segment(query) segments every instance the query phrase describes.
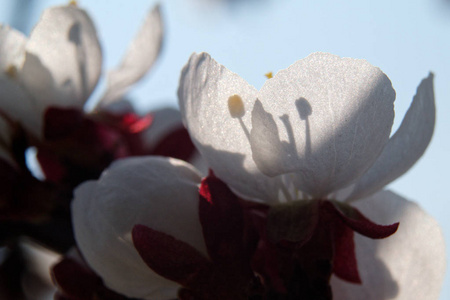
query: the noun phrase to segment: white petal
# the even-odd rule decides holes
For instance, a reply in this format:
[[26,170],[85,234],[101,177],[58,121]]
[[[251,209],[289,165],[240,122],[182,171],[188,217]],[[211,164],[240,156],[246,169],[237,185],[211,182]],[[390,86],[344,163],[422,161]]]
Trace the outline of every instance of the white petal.
[[18,121],[30,132],[36,136],[40,136],[41,132],[42,121],[40,120],[40,116],[36,113],[37,111],[36,102],[22,86],[15,80],[7,78],[0,78],[0,88],[1,92],[0,99],[0,110],[6,114],[13,120]]
[[[393,105],[395,94],[390,81],[384,73],[364,60],[344,58],[325,53],[314,53],[276,74],[273,78],[266,81],[258,96],[263,108],[258,117],[262,119],[273,118],[272,125],[264,129],[268,131],[252,141],[253,156],[262,172],[270,176],[293,172],[297,173],[298,188],[316,197],[324,196],[349,184],[360,176],[371,166],[382,150],[388,140],[394,116]],[[273,137],[277,129],[281,141],[269,141],[268,138]],[[264,147],[274,143],[277,145],[269,149]]]
[[200,178],[195,169],[187,163],[178,160],[159,157],[143,157],[119,160],[104,172],[98,181],[90,181],[80,186],[75,192],[75,197],[72,207],[74,229],[77,243],[83,255],[89,264],[103,279],[108,287],[129,297],[161,300],[174,299],[178,285],[157,275],[145,264],[132,244],[131,232],[134,225],[141,224],[168,234],[193,246],[206,255],[205,247],[198,215],[198,186]]
[[14,66],[16,67],[20,64],[24,57],[25,49],[25,45],[28,39],[20,32],[11,28],[8,26],[0,24],[0,72],[1,70],[0,77],[3,77],[10,66]]
[[[23,89],[27,91],[27,94],[34,98],[32,100],[34,118],[38,119],[37,127],[33,129],[29,128],[32,132],[36,132],[38,137],[42,136],[43,125],[45,112],[48,107],[53,105],[62,106],[70,105],[71,104],[60,100],[66,96],[56,87],[56,83],[49,70],[44,66],[39,58],[35,55],[27,52],[23,66],[19,74],[19,80]],[[22,123],[27,124],[27,120],[22,120]]]
[[89,16],[82,10],[73,5],[69,5],[62,7],[54,7],[46,10],[32,32],[28,43],[26,47],[27,51],[39,58],[42,63],[50,72],[56,83],[56,87],[63,96],[58,101],[57,105],[62,106],[73,106],[82,108],[85,102],[95,87],[97,83],[101,70],[102,55],[95,28]]
[[109,72],[107,80],[107,89],[99,105],[104,106],[121,98],[128,88],[139,80],[149,71],[159,54],[161,49],[163,37],[163,26],[161,18],[159,5],[156,5],[147,16],[143,25],[140,29],[137,35],[129,47],[127,52],[120,66],[116,69]]
[[356,234],[355,237],[358,266],[363,284],[359,285],[351,284],[336,278],[332,279],[334,299],[343,300],[378,299],[394,299],[399,300],[422,299],[438,299],[445,272],[445,248],[441,229],[435,220],[421,209],[418,205],[403,198],[389,191],[382,191],[370,197],[354,203],[357,208],[370,219],[380,224],[391,224],[399,221],[400,225],[398,231],[390,237],[380,240],[372,240]]
[[55,98],[54,83],[51,75],[47,69],[41,64],[39,58],[25,51],[27,39],[19,32],[6,26],[0,26],[0,55],[2,58],[0,61],[0,85],[2,92],[0,104],[0,109],[4,111],[9,117],[20,122],[28,131],[39,137],[41,133],[41,117],[48,102]]
[[[212,170],[233,189],[237,192],[249,198],[264,200],[268,202],[275,201],[277,195],[272,180],[260,172],[253,161],[249,140],[249,133],[251,129],[251,112],[257,96],[257,90],[240,77],[215,61],[206,53],[192,55],[188,63],[182,71],[178,93],[180,108],[183,120],[195,145]],[[234,106],[230,113],[229,98],[234,95],[238,95],[242,101]]]
[[23,63],[25,56],[25,46],[27,39],[22,33],[9,27],[4,25],[0,25],[0,88],[1,92],[0,99],[0,110],[4,112],[10,118],[14,120],[19,120],[30,125],[25,127],[33,129],[37,124],[37,117],[33,116],[34,112],[33,100],[22,87],[19,82],[19,68]]
[[391,138],[381,154],[372,167],[361,178],[357,183],[355,189],[350,196],[348,200],[353,200],[370,195],[383,187],[408,171],[424,153],[430,141],[433,134],[435,121],[435,106],[433,84],[433,74],[430,73],[428,77],[422,81],[418,88],[411,105],[403,120],[401,125],[395,134]]

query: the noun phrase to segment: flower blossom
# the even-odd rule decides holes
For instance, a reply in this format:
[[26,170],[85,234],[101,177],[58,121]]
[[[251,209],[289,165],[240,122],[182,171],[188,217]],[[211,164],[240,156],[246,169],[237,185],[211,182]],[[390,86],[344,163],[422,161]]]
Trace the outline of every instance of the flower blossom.
[[[212,204],[222,197],[241,199],[243,215],[253,219],[251,227],[259,233],[259,245],[249,265],[264,278],[261,283],[281,294],[286,287],[293,290],[321,270],[307,269],[306,279],[292,273],[284,277],[275,260],[270,259],[271,253],[283,261],[282,253],[293,254],[293,263],[307,263],[301,255],[310,255],[319,262],[322,254],[314,254],[314,250],[324,251],[332,266],[325,265],[325,278],[332,288],[324,299],[337,299],[437,299],[444,274],[444,244],[438,224],[415,204],[389,191],[380,190],[405,172],[423,155],[434,130],[435,112],[432,74],[422,81],[397,133],[390,136],[394,113],[395,92],[388,77],[377,68],[362,60],[338,57],[327,53],[314,53],[279,72],[258,91],[238,76],[216,62],[207,53],[193,54],[182,72],[178,92],[183,119],[194,143],[213,173],[201,182],[194,169],[186,163],[162,158],[137,159],[120,161],[104,172],[99,181],[86,183],[77,190],[73,206],[74,227],[78,246],[89,264],[100,276],[108,287],[127,296],[148,299],[173,299],[177,285],[189,286],[192,273],[181,275],[173,270],[183,258],[183,252],[172,249],[195,249],[199,255],[186,250],[185,257],[209,256],[215,263],[210,231],[215,229],[215,220],[203,217],[203,198],[210,194]],[[342,274],[330,277],[337,263],[332,256],[337,253],[349,256],[339,268],[356,276],[344,282]],[[269,211],[263,222],[255,221],[251,210],[259,205]],[[374,241],[363,236],[375,238],[384,228],[391,233],[377,236],[385,237],[392,233],[400,221],[400,226],[394,235],[386,239]],[[179,255],[169,259],[154,249],[171,249]],[[319,244],[329,239],[329,231],[335,232],[328,250]],[[308,222],[316,220],[316,207],[322,220],[310,230]],[[276,231],[282,232],[280,240],[271,240],[266,235]],[[304,240],[289,240],[290,234],[307,236]],[[278,277],[296,281],[277,283]],[[371,223],[368,219],[392,226],[381,226]],[[346,227],[363,234],[353,236]],[[338,225],[338,233],[332,228],[330,224]],[[227,185],[230,191],[217,187]],[[301,208],[304,203],[312,211]],[[320,241],[311,247],[310,241]],[[157,258],[169,264],[165,267]],[[273,218],[281,210],[280,218]]]
[[75,190],[75,198],[72,205],[72,213],[77,244],[88,264],[103,280],[107,287],[129,297],[141,299],[174,299],[180,285],[156,274],[143,262],[133,245],[132,230],[134,225],[139,224],[167,233],[197,248],[202,253],[206,254],[198,213],[198,184],[201,178],[195,168],[184,162],[169,158],[151,157],[145,158],[130,158],[117,161],[103,173],[98,181],[88,181]]
[[[433,133],[435,117],[434,95],[432,73],[420,84],[411,106],[397,132],[389,138],[394,115],[393,106],[395,94],[390,81],[384,73],[364,60],[342,58],[326,53],[315,53],[279,72],[258,91],[238,76],[217,63],[206,53],[192,55],[181,76],[179,91],[180,105],[184,121],[195,144],[211,169],[239,195],[273,205],[307,199],[337,199],[338,193],[345,188],[344,204],[359,199],[361,205],[384,196],[385,191],[363,200],[405,172],[418,160],[427,147]],[[419,263],[414,267],[422,268],[427,277],[419,277],[425,280],[429,289],[428,295],[433,294],[437,297],[442,278],[442,267],[429,267]],[[392,264],[389,268],[398,284],[408,284],[405,275]],[[435,232],[433,242],[441,245],[432,249],[443,259],[442,238],[434,222]],[[375,221],[394,212],[384,211],[380,206],[380,215],[371,215]],[[400,300],[406,293],[414,293],[412,289],[400,290],[397,296]],[[362,276],[363,287],[371,281]],[[393,201],[399,202],[400,197],[392,195]],[[407,279],[417,281],[418,276]],[[360,254],[357,261],[364,261]],[[409,206],[405,200],[401,205]],[[401,229],[397,236],[403,236]],[[395,236],[390,239],[401,239]]]
[[[95,27],[88,14],[74,4],[64,6],[46,9],[28,39],[21,33],[5,25],[0,26],[0,51],[2,58],[0,62],[0,85],[3,91],[1,96],[0,109],[12,119],[18,121],[32,134],[37,138],[41,138],[43,134],[44,113],[48,107],[75,108],[82,110],[86,102],[97,84],[101,73],[102,59],[102,54]],[[158,5],[150,13],[130,47],[127,54],[118,68],[109,72],[107,80],[107,87],[103,97],[99,101],[98,107],[104,107],[111,103],[120,99],[129,87],[145,75],[158,56],[162,42],[162,25]]]
[[[165,109],[139,116],[124,98],[126,91],[151,69],[161,50],[163,35],[163,26],[158,4],[149,12],[119,65],[107,74],[105,91],[93,111],[87,111],[86,104],[97,85],[102,70],[102,51],[93,22],[87,12],[77,6],[74,0],[70,5],[47,8],[28,37],[6,25],[0,24],[0,135],[0,226],[5,233],[0,238],[0,243],[11,249],[11,253],[22,257],[20,253],[22,236],[26,236],[59,253],[64,253],[75,244],[71,223],[70,206],[74,187],[83,181],[97,177],[113,160],[127,156],[149,154],[169,155],[188,160],[193,153],[194,148],[176,110]],[[11,285],[21,286],[22,276],[12,276]],[[36,151],[37,162],[27,160],[30,148]],[[36,175],[32,167],[38,164],[43,174]]]
[[[123,98],[126,91],[149,71],[159,54],[162,45],[163,29],[159,6],[155,6],[149,13],[119,66],[108,73],[105,91],[94,111],[84,112],[85,104],[96,86],[100,76],[102,63],[102,54],[95,27],[89,15],[75,4],[65,6],[48,8],[43,14],[28,38],[21,33],[5,25],[0,26],[0,86],[2,90],[0,97],[0,113],[2,124],[14,129],[14,135],[3,145],[0,159],[9,167],[14,166],[16,170],[2,169],[2,176],[10,178],[12,173],[25,174],[27,178],[32,176],[24,159],[25,151],[30,147],[36,148],[38,162],[46,181],[68,190],[68,193],[56,192],[71,196],[71,190],[82,181],[98,177],[103,169],[116,159],[127,156],[150,154],[169,155],[188,160],[194,150],[187,133],[183,127],[178,113],[171,109],[161,110],[140,117]],[[17,193],[11,193],[10,197],[1,197],[0,201],[22,203],[15,206],[25,212],[30,203],[9,199]],[[42,213],[47,214],[56,204],[48,200]],[[12,212],[5,206],[1,213],[6,217]],[[12,190],[6,183],[1,189]],[[25,187],[21,193],[27,195]]]

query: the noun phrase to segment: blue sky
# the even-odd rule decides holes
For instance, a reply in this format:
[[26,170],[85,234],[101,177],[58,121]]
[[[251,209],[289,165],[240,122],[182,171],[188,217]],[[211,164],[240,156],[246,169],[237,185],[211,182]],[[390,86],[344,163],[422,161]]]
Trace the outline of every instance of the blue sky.
[[[408,173],[389,186],[394,191],[417,202],[441,224],[446,240],[450,242],[450,221],[448,217],[450,210],[447,173],[450,169],[450,141],[449,137],[450,121],[450,5],[443,0],[381,0],[373,1],[353,0],[347,1],[253,0],[230,1],[210,0],[161,0],[166,29],[164,49],[161,57],[149,75],[129,94],[141,110],[145,110],[168,105],[177,106],[176,93],[179,73],[191,53],[205,51],[222,64],[259,88],[265,80],[264,74],[269,71],[275,72],[316,51],[324,51],[344,56],[367,59],[371,63],[381,68],[390,78],[397,92],[395,130],[407,109],[419,83],[431,70],[435,75],[435,91],[437,106],[437,120],[435,133],[432,142],[424,156]],[[87,9],[96,23],[104,52],[104,70],[111,68],[117,64],[147,12],[155,1],[79,0],[79,5]],[[13,23],[28,32],[46,6],[68,2],[52,0],[27,0],[31,8],[29,13],[21,11],[21,22],[11,18],[14,12],[12,3],[25,0],[7,0],[0,2],[0,22]],[[441,299],[450,299],[450,277],[447,273]],[[103,87],[101,83],[94,97],[99,95]],[[446,251],[450,258],[450,250]]]

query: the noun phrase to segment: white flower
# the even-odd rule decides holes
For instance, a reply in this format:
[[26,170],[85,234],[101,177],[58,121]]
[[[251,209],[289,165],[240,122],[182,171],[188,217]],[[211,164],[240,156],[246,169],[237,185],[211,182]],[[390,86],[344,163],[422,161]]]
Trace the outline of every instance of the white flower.
[[[206,54],[194,54],[183,71],[180,81],[179,95],[183,118],[194,142],[214,173],[244,199],[251,199],[273,205],[304,199],[334,199],[333,193],[351,195],[345,199],[360,199],[352,204],[373,221],[384,224],[401,223],[397,233],[387,239],[375,241],[356,235],[356,253],[362,285],[351,284],[334,277],[331,282],[335,299],[437,299],[443,278],[445,254],[442,235],[436,222],[416,205],[388,191],[382,191],[366,197],[403,173],[421,156],[428,144],[434,128],[434,99],[431,75],[423,81],[399,130],[389,139],[395,94],[387,76],[364,60],[342,59],[331,54],[317,53],[297,62],[268,81],[259,92],[238,76],[217,63]],[[198,218],[198,185],[201,178],[191,165],[171,159],[154,157],[129,159],[116,162],[97,182],[88,182],[77,189],[73,206],[73,223],[78,246],[91,267],[100,275],[109,288],[130,297],[163,300],[173,299],[178,285],[157,275],[144,263],[131,242],[131,232],[137,223],[170,235],[192,246],[205,255],[205,247]]]
[[445,247],[442,233],[439,224],[429,215],[420,208],[416,203],[409,201],[390,191],[381,191],[369,197],[357,201],[353,204],[370,219],[383,224],[391,224],[395,222],[401,222],[397,232],[388,238],[380,240],[374,240],[355,234],[356,255],[358,263],[358,268],[362,283],[361,285],[348,283],[333,276],[331,281],[334,298],[338,300],[383,299],[408,300],[413,299],[439,299],[439,297],[446,268]]
[[[46,10],[28,38],[21,33],[7,26],[0,25],[0,87],[2,91],[0,98],[0,109],[14,119],[20,121],[25,128],[37,137],[41,137],[43,116],[46,109],[50,106],[82,108],[96,86],[101,72],[102,55],[94,24],[86,12],[72,4],[67,6],[53,7]],[[162,40],[162,27],[158,5],[149,14],[144,24],[131,45],[120,67],[109,73],[106,92],[98,106],[103,107],[118,99],[124,94],[128,87],[141,78],[149,69],[155,60],[159,52]]]
[[[367,61],[340,57],[325,53],[315,53],[283,70],[267,81],[259,91],[238,76],[216,62],[207,53],[193,54],[182,72],[178,94],[184,122],[195,145],[214,173],[242,197],[271,204],[304,199],[337,199],[332,195],[345,188],[346,201],[360,200],[354,204],[376,222],[405,223],[393,237],[375,242],[378,246],[357,240],[358,261],[364,261],[375,254],[385,265],[384,274],[371,269],[361,270],[363,283],[360,288],[370,295],[376,295],[377,291],[372,285],[376,276],[381,283],[387,280],[396,281],[397,292],[392,292],[394,299],[412,299],[419,293],[429,299],[437,299],[444,274],[444,248],[439,226],[419,208],[397,195],[381,192],[370,198],[362,199],[378,190],[407,171],[425,151],[434,130],[435,112],[432,73],[420,84],[413,102],[397,132],[389,138],[394,115],[393,106],[395,93],[387,76]],[[422,229],[415,231],[408,228],[410,223]],[[347,295],[342,299],[361,299],[361,297]]]
[[158,300],[175,299],[179,285],[156,274],[146,265],[133,245],[132,236],[133,227],[138,224],[166,233],[194,247],[207,257],[198,212],[198,185],[201,179],[194,167],[181,160],[153,156],[149,157],[130,158],[114,162],[102,175],[98,181],[88,181],[75,190],[75,198],[72,205],[72,212],[75,236],[79,248],[89,265],[103,280],[106,286],[117,292],[133,298]]
[[[414,102],[398,132],[389,140],[389,136],[394,116],[393,105],[395,93],[387,76],[364,60],[341,58],[327,53],[315,53],[297,62],[268,80],[259,91],[203,53],[193,55],[181,75],[179,91],[180,105],[184,121],[196,146],[217,175],[240,194],[270,203],[279,203],[278,192],[284,190],[286,182],[293,181],[298,190],[313,198],[322,198],[351,184],[356,184],[355,192],[359,196],[376,191],[405,172],[422,154],[430,141],[434,126],[435,110],[431,75],[420,85]],[[229,98],[236,94],[242,102],[242,116],[237,117],[230,114]]]

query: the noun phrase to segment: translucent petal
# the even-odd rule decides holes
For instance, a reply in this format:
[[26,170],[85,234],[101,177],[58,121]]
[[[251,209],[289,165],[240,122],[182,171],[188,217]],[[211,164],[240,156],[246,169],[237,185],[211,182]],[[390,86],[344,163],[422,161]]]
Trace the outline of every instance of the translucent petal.
[[10,118],[14,120],[19,120],[26,125],[27,129],[32,130],[37,133],[36,127],[38,119],[34,115],[34,100],[23,88],[19,82],[20,71],[19,69],[25,58],[25,46],[27,39],[22,33],[4,25],[0,25],[0,90],[2,91],[0,97],[0,110],[4,112]]
[[372,196],[358,201],[354,203],[357,208],[370,219],[381,224],[389,224],[399,221],[400,225],[398,231],[390,237],[380,240],[372,240],[356,234],[355,237],[358,266],[362,281],[362,285],[350,284],[334,277],[332,283],[334,299],[343,300],[378,299],[394,299],[398,300],[421,299],[438,299],[445,271],[445,255],[444,242],[441,230],[436,221],[422,210],[418,205],[403,198],[389,191],[382,191]]
[[155,274],[143,261],[134,247],[131,238],[131,232],[134,225],[141,224],[170,235],[191,245],[207,256],[198,215],[198,185],[201,179],[194,168],[185,162],[159,157],[142,157],[119,160],[103,173],[99,180],[85,183],[76,190],[72,207],[75,235],[79,248],[89,264],[103,279],[108,287],[127,296],[137,298],[166,300],[175,298],[178,285]]
[[109,72],[107,80],[107,88],[105,94],[98,105],[104,106],[121,98],[128,88],[142,78],[150,69],[159,55],[161,49],[163,38],[163,27],[159,5],[157,5],[149,12],[143,25],[129,47],[127,52],[120,66],[116,69]]
[[55,81],[55,87],[63,96],[56,99],[58,105],[63,106],[73,106],[81,108],[95,87],[101,72],[102,55],[95,28],[89,16],[82,10],[73,5],[58,7],[53,7],[46,10],[32,32],[28,44],[27,42],[26,50],[40,59],[41,63],[47,68]]
[[1,92],[0,99],[0,110],[4,112],[10,118],[13,120],[18,121],[30,132],[37,136],[41,134],[42,121],[37,113],[36,101],[30,95],[17,81],[6,77],[2,79],[0,76],[0,88]]
[[20,32],[11,28],[8,26],[0,24],[0,58],[1,56],[0,64],[0,68],[1,72],[0,77],[5,76],[5,71],[6,73],[11,65],[16,67],[20,64],[24,57],[25,49],[25,45],[28,39]]
[[[42,134],[42,124],[45,112],[48,107],[54,105],[62,106],[69,104],[59,100],[64,98],[66,96],[54,85],[56,84],[49,70],[44,66],[39,58],[35,55],[27,52],[25,56],[25,60],[22,68],[19,74],[19,80],[24,91],[33,98],[31,100],[33,108],[32,114],[34,114],[33,118],[37,120],[36,128],[26,128],[35,133],[39,138]],[[28,124],[28,120],[22,118],[21,122],[26,125]]]
[[408,171],[422,155],[425,151],[430,141],[433,134],[435,121],[435,108],[433,84],[433,74],[430,74],[426,79],[422,80],[413,99],[412,103],[403,120],[401,125],[397,131],[389,141],[381,154],[374,164],[361,178],[357,183],[353,192],[349,197],[349,200],[353,200],[370,195],[383,187]]
[[[316,197],[322,197],[349,184],[363,174],[373,163],[379,155],[388,140],[394,116],[393,105],[395,94],[390,81],[384,73],[364,60],[345,58],[326,53],[314,53],[276,74],[272,79],[268,79],[257,96],[263,107],[254,113],[253,118],[260,119],[259,124],[265,124],[264,130],[252,142],[253,157],[264,174],[274,176],[291,172],[296,172],[298,188]],[[272,140],[278,130],[279,140]],[[273,120],[269,122],[263,120],[269,118]]]
[[194,143],[211,169],[236,192],[248,198],[263,200],[267,202],[276,201],[277,197],[276,179],[269,178],[261,173],[256,166],[252,158],[252,152],[249,141],[251,126],[251,112],[257,97],[257,90],[240,77],[215,61],[206,53],[192,55],[188,63],[182,71],[178,93],[182,117]]

